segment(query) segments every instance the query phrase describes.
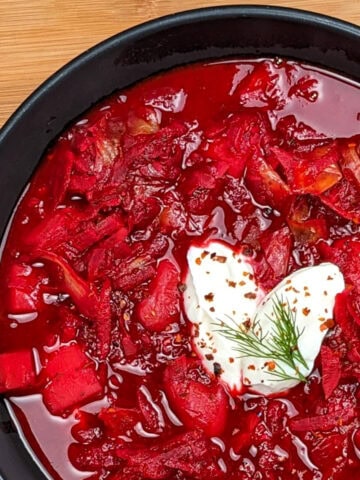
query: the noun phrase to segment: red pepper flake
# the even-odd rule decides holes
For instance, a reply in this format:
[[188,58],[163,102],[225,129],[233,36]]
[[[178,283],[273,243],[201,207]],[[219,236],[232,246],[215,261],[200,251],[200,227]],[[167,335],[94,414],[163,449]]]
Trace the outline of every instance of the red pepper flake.
[[293,300],[293,304],[299,303],[298,302],[298,298],[296,298]]
[[323,293],[325,297],[326,295],[327,297],[328,293],[325,289]]
[[302,309],[302,312],[304,316],[308,316],[311,310],[309,308],[305,307]]
[[252,364],[248,366],[248,369],[251,370],[255,370],[256,369],[255,365]]
[[243,276],[248,277],[249,276],[249,272],[245,271],[243,271],[242,274]]
[[201,265],[202,262],[200,257],[198,257],[195,259],[195,263],[198,265]]
[[286,284],[291,284],[292,282],[291,278],[290,280],[289,278],[286,282]]
[[330,275],[328,275],[327,280],[333,280],[333,277]]
[[213,360],[214,358],[215,357],[211,354],[205,354],[205,358],[209,361]]
[[229,357],[229,363],[234,363],[234,358],[233,357]]
[[210,307],[210,309],[208,309],[212,312],[215,312],[215,308],[214,307]]
[[251,382],[246,376],[244,379],[244,383],[248,385],[252,384],[251,383]]
[[206,251],[206,250],[202,252],[201,255],[201,259],[204,259],[208,254],[209,256],[209,251]]
[[211,302],[214,300],[214,293],[210,292],[204,296],[205,300]]
[[331,328],[334,327],[335,323],[334,323],[333,319],[327,319],[325,322],[324,321],[320,327],[320,331],[323,331]]
[[242,280],[239,282],[239,286],[245,286],[246,284],[246,282]]
[[305,297],[308,297],[312,295],[308,292],[305,292]]
[[244,297],[250,299],[256,299],[256,293],[252,292],[248,292],[244,294]]
[[268,369],[270,371],[271,371],[275,370],[276,366],[276,363],[273,361],[268,361],[270,362],[266,362],[265,365]]
[[230,287],[235,288],[236,286],[236,282],[232,281],[227,279],[226,281],[229,286]]

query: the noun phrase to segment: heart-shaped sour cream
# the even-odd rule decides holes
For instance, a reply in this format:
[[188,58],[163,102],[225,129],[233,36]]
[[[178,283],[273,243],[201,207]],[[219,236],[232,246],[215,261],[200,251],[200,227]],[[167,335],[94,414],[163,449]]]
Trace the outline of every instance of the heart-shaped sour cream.
[[[193,340],[195,348],[206,369],[214,372],[235,392],[240,390],[244,384],[255,391],[266,395],[286,390],[294,386],[311,373],[316,358],[328,329],[333,325],[332,318],[336,294],[341,292],[345,286],[343,276],[338,267],[331,263],[323,263],[317,266],[300,269],[285,278],[267,295],[256,283],[250,258],[222,243],[214,241],[203,247],[190,246],[187,256],[189,269],[186,281],[186,290],[184,294],[184,304],[187,316],[193,324]],[[269,355],[260,357],[245,355],[237,350],[239,343],[223,335],[227,328],[257,335],[266,350],[274,338],[274,322],[277,316],[275,308],[280,302],[291,317],[294,329],[299,333],[297,347],[304,361],[294,358],[295,368]],[[281,372],[285,373],[285,379],[278,376]]]

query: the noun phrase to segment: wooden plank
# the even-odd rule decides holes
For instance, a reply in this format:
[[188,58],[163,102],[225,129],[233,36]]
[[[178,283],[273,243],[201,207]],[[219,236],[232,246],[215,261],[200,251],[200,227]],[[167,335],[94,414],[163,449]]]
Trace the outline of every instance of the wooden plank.
[[[110,36],[149,19],[179,11],[200,7],[230,4],[239,4],[239,1],[219,0],[212,1],[182,0],[180,3],[176,0],[33,0],[0,0],[0,126],[26,97],[43,81],[52,73],[81,52]],[[360,25],[360,0],[343,1],[339,0],[293,0],[272,2],[273,5],[285,6],[304,9],[329,15]],[[256,0],[247,3],[265,5],[270,2]]]

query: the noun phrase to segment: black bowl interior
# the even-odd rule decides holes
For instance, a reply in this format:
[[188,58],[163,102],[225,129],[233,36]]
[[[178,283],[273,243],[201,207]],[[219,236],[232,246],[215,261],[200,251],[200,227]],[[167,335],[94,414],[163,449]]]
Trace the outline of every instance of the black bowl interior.
[[[113,37],[90,50],[66,66],[47,81],[17,110],[0,132],[0,231],[4,232],[10,215],[19,197],[47,146],[64,128],[68,123],[103,97],[149,76],[176,66],[206,59],[217,59],[227,57],[262,57],[277,56],[295,59],[320,66],[351,78],[360,82],[360,28],[331,18],[296,10],[271,7],[239,6],[195,10],[166,17],[144,24]],[[0,470],[6,480],[31,480],[44,478],[28,455],[21,450],[21,442],[10,426],[4,412],[0,410]]]

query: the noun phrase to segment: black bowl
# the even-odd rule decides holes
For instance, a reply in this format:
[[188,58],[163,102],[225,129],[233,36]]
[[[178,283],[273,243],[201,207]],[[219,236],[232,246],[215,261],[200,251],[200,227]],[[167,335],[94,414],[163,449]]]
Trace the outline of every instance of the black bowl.
[[[47,146],[64,128],[72,120],[102,98],[149,76],[176,66],[202,60],[229,57],[284,57],[299,60],[322,67],[360,82],[360,28],[335,19],[302,11],[282,8],[247,6],[231,6],[196,10],[165,17],[146,23],[115,36],[93,48],[67,65],[36,90],[20,107],[0,131],[0,233],[4,232],[13,208]],[[32,480],[45,478],[22,445],[21,439],[12,427],[4,406],[0,403],[0,470],[5,480]]]

